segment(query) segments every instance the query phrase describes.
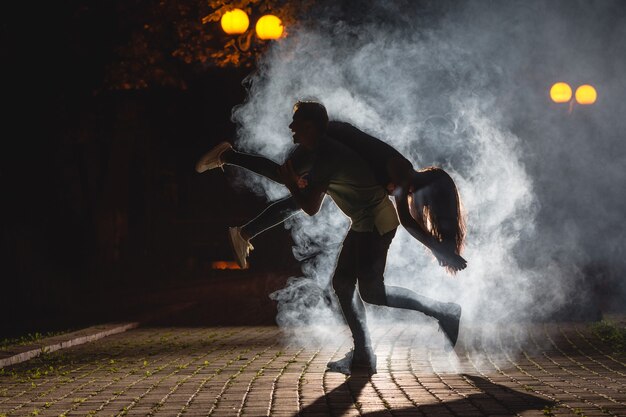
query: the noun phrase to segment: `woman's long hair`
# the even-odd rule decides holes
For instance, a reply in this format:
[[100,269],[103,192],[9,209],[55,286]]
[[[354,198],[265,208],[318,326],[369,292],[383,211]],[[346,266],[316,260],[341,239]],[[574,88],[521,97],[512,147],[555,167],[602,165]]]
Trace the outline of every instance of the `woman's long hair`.
[[462,204],[457,188],[452,178],[443,169],[436,167],[427,167],[416,172],[413,183],[414,190],[413,197],[413,204],[410,204],[411,214],[430,234],[459,255],[461,254],[465,240],[466,228]]

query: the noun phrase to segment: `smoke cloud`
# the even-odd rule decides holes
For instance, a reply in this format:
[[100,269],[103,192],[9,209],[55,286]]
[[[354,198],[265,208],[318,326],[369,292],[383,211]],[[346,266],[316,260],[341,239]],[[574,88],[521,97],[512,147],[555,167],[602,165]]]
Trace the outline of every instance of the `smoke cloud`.
[[[494,336],[484,322],[516,322],[553,317],[560,311],[583,311],[599,285],[618,285],[614,278],[626,270],[624,248],[626,199],[623,195],[626,173],[624,100],[626,60],[626,23],[620,2],[524,1],[422,2],[365,2],[352,8],[321,4],[282,40],[273,45],[259,63],[259,70],[249,78],[249,99],[232,113],[239,126],[237,147],[282,161],[293,144],[288,126],[295,100],[314,97],[326,105],[331,120],[347,121],[394,146],[418,167],[437,165],[448,171],[458,186],[467,216],[466,269],[453,278],[446,275],[424,248],[400,227],[389,252],[385,283],[403,286],[441,301],[455,301],[463,306],[461,340],[479,340],[484,348]],[[286,222],[295,240],[294,254],[304,261],[303,277],[293,277],[286,288],[272,295],[279,301],[278,323],[285,327],[315,323],[319,331],[299,341],[320,341],[329,329],[342,321],[328,286],[338,249],[350,223],[328,197],[320,213],[314,217],[299,215]],[[599,92],[598,102],[591,107],[559,105],[549,102],[548,89],[556,81],[566,81],[574,87],[591,82]],[[286,194],[285,188],[239,170],[247,183],[270,200]],[[419,323],[419,313],[371,307],[369,317],[382,322],[409,318]],[[431,331],[436,324],[424,319],[426,331]]]

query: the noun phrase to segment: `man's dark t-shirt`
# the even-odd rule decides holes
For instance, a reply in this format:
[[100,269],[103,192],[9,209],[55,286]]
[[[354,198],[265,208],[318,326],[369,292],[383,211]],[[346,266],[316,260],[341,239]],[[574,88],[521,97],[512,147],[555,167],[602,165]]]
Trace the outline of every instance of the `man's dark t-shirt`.
[[[336,141],[346,146],[355,152],[363,159],[367,162],[377,182],[385,188],[391,181],[389,176],[388,165],[389,161],[394,160],[400,160],[404,161],[409,165],[413,166],[403,155],[390,145],[377,138],[366,133],[346,122],[336,121],[330,121],[328,125],[327,135]],[[306,173],[310,167],[310,161],[306,161],[311,157],[305,149],[298,145],[292,152],[289,157],[297,171],[301,174]]]
[[368,232],[376,230],[382,235],[396,228],[399,224],[394,207],[385,190],[376,179],[370,166],[360,155],[346,145],[328,136],[320,140],[319,146],[315,150],[309,151],[300,146],[292,154],[292,162],[298,174],[307,173],[307,180],[310,186],[323,186],[328,194],[342,211],[351,219],[351,229],[360,232]]
[[339,142],[345,145],[354,151],[369,164],[377,181],[384,187],[391,182],[388,171],[388,162],[391,160],[399,160],[406,161],[407,164],[412,165],[403,155],[390,145],[360,130],[349,123],[337,121],[330,121],[328,125],[327,135]]

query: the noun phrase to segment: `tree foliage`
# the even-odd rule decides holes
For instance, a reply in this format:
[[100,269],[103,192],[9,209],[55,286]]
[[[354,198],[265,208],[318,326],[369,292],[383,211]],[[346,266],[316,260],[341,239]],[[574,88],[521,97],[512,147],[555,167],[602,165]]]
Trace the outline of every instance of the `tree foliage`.
[[[283,36],[288,36],[289,30],[297,21],[297,17],[310,6],[310,2],[288,2],[284,0],[198,0],[194,1],[176,0],[137,0],[119,6],[118,13],[126,19],[130,28],[127,41],[117,48],[117,59],[108,67],[105,85],[106,89],[144,89],[156,86],[162,86],[186,89],[190,77],[212,67],[252,67],[256,59],[272,42],[258,40],[254,34],[254,24],[262,15],[270,13],[278,16],[286,29]],[[234,8],[240,8],[250,16],[250,26],[247,32],[238,36],[230,36],[223,33],[219,23],[223,14]]]

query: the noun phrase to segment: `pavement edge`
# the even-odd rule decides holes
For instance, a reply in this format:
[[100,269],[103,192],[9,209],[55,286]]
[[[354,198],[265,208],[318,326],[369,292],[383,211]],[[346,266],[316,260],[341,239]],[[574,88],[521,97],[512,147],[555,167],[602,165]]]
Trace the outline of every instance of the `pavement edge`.
[[0,368],[18,364],[37,357],[43,354],[91,342],[136,328],[148,322],[175,312],[189,308],[195,305],[195,302],[186,302],[168,306],[155,313],[144,314],[135,320],[121,323],[110,323],[99,325],[89,327],[68,333],[42,339],[40,342],[22,346],[12,346],[4,352],[10,356],[0,357]]

